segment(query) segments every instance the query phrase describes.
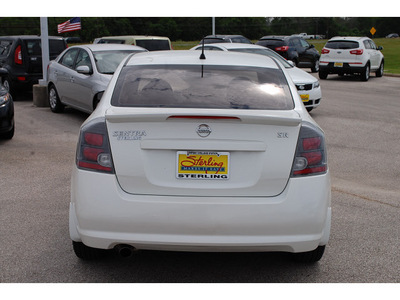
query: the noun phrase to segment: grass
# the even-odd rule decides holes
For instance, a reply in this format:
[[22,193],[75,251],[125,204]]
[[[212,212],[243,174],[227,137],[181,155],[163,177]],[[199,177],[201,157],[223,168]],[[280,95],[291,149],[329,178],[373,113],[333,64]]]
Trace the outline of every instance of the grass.
[[[392,74],[400,74],[400,38],[389,39],[383,38],[374,39],[375,44],[378,46],[382,46],[383,48],[382,52],[385,57],[385,63],[384,72]],[[177,41],[172,43],[174,50],[187,50],[197,45],[198,45],[199,41]],[[316,49],[320,52],[328,40],[310,40],[309,42],[314,45]],[[253,41],[254,43],[257,41]]]

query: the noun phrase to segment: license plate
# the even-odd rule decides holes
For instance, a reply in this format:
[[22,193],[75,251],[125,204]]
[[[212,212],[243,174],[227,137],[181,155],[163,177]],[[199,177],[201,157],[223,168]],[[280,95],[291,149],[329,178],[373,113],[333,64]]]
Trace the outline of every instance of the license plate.
[[198,151],[177,151],[177,167],[176,178],[181,179],[200,179],[223,180],[229,179],[229,168],[230,152]]
[[300,95],[303,102],[308,102],[309,100],[309,94],[304,94]]
[[341,62],[335,62],[334,65],[334,67],[343,67],[343,63]]

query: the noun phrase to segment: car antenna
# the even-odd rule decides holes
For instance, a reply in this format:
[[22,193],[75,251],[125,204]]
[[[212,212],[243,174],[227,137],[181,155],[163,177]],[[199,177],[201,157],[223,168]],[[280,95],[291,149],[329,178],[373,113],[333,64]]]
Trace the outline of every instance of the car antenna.
[[204,39],[203,37],[202,44],[202,52],[200,56],[200,59],[203,59],[201,60],[206,59],[204,52]]

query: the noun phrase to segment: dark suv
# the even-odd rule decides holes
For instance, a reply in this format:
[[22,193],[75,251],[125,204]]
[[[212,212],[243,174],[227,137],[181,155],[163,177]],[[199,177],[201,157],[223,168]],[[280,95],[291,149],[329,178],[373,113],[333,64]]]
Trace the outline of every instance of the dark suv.
[[[204,44],[219,43],[241,43],[252,44],[252,42],[248,39],[245,37],[241,35],[209,35],[204,38],[204,43]],[[203,39],[202,41],[201,39],[200,44],[203,43]]]
[[[38,83],[38,80],[43,78],[42,65],[41,36],[2,36],[0,39],[0,67],[7,69],[8,74],[3,80],[3,84],[15,98],[15,94],[20,91],[32,90],[32,85]],[[67,43],[62,37],[49,37],[49,50],[50,60],[55,59],[63,50],[67,48]]]
[[314,45],[309,44],[307,41],[300,37],[296,36],[264,36],[255,44],[267,47],[275,51],[288,60],[291,60],[298,67],[307,68],[311,68],[312,72],[319,72],[319,60],[320,56],[319,52],[315,49]]

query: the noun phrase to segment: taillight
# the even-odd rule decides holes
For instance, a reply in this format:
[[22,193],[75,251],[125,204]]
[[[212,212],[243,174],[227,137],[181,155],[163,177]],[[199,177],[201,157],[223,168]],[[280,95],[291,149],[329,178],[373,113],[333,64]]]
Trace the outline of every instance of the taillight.
[[350,54],[357,55],[362,55],[363,53],[363,49],[355,49],[357,50],[352,50],[351,49]]
[[324,48],[321,50],[321,54],[327,54],[331,51],[329,50],[325,48]]
[[81,129],[76,155],[76,163],[78,168],[81,169],[93,171],[109,173],[113,174],[114,170],[111,152],[105,120],[103,117],[98,119],[95,119],[84,125]]
[[304,122],[301,127],[296,151],[295,158],[293,163],[292,172],[292,177],[296,177],[310,175],[315,175],[322,174],[326,173],[328,168],[324,134],[321,130],[312,124],[307,122]]
[[275,50],[278,51],[285,52],[289,50],[289,46],[282,46],[280,47],[276,47]]
[[21,45],[18,45],[16,49],[14,55],[14,62],[17,64],[21,64],[23,63],[22,58],[22,52]]

